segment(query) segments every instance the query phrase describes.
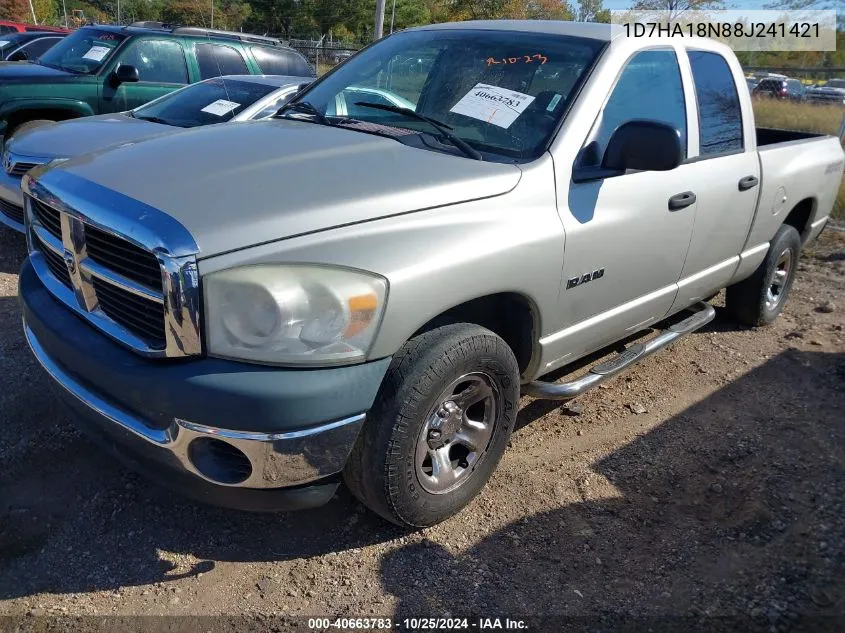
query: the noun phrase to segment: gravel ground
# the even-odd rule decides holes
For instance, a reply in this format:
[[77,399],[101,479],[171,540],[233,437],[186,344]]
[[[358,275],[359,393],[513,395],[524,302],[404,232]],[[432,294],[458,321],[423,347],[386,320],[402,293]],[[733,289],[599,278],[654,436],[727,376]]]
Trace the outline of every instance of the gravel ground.
[[845,235],[829,230],[805,253],[787,310],[771,328],[738,328],[721,312],[709,326],[568,406],[523,398],[517,430],[497,472],[480,497],[457,517],[431,529],[405,534],[367,512],[343,488],[331,504],[315,511],[270,515],[245,514],[198,505],[153,486],[100,453],[78,433],[23,342],[16,296],[17,271],[24,255],[21,237],[2,229],[0,241],[0,394],[0,614],[35,623],[37,616],[134,615],[367,616],[444,615],[583,616],[582,622],[629,622],[638,617],[683,616],[682,622],[699,622],[711,616],[754,617],[772,631],[793,630],[810,616],[838,616],[803,630],[845,630]]

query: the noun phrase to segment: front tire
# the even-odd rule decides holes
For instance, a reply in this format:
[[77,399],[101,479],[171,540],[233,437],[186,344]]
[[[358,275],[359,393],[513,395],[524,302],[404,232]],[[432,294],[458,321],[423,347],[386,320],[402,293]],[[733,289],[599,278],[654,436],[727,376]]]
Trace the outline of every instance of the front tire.
[[781,312],[785,304],[794,279],[801,248],[801,240],[798,231],[790,225],[781,225],[771,243],[765,259],[754,273],[749,278],[727,288],[726,297],[726,307],[733,317],[745,325],[758,326],[770,324]]
[[515,422],[519,398],[519,368],[512,350],[498,335],[478,325],[460,323],[436,328],[413,338],[394,356],[375,402],[344,471],[345,483],[359,500],[387,520],[405,527],[424,527],[436,524],[457,513],[480,492],[496,467],[506,447]]

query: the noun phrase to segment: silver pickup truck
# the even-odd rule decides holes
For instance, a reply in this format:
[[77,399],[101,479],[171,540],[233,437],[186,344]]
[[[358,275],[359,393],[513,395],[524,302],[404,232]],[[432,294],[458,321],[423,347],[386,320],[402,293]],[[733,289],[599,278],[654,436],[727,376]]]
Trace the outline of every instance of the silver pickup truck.
[[[714,318],[706,299],[727,287],[727,311],[752,327],[773,321],[785,303],[803,244],[817,236],[828,218],[843,171],[843,152],[837,138],[756,128],[743,73],[730,49],[708,40],[624,38],[606,25],[530,21],[446,24],[397,32],[352,57],[297,96],[273,120],[184,131],[38,168],[23,179],[29,257],[19,277],[26,336],[36,357],[58,384],[91,436],[164,484],[214,503],[249,509],[309,508],[330,500],[342,478],[363,504],[404,526],[429,526],[454,514],[478,494],[502,457],[517,416],[520,393],[563,400],[573,398]],[[542,377],[657,323],[659,333],[560,383]]]

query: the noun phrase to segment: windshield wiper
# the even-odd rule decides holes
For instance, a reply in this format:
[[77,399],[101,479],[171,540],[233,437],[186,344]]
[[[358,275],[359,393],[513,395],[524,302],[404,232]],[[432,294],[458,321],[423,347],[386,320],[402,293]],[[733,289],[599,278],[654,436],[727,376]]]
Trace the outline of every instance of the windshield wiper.
[[318,122],[324,125],[331,125],[331,124],[327,117],[308,101],[292,101],[282,106],[274,116],[281,116],[285,111],[290,110],[314,116]]
[[131,116],[138,119],[143,120],[154,123],[162,124],[170,126],[175,126],[170,122],[159,117],[151,116],[140,116],[136,114],[132,114]]
[[448,140],[467,156],[476,160],[483,160],[482,155],[465,141],[451,132],[453,128],[449,125],[434,119],[418,113],[411,109],[403,107],[391,105],[369,102],[355,102],[356,106],[378,109],[404,115],[425,122],[439,130],[442,136]]

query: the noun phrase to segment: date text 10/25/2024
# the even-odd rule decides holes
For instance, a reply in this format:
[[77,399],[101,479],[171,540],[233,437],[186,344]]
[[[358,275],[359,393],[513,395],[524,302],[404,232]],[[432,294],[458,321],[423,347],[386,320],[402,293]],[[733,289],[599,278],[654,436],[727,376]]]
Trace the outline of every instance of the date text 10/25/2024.
[[426,631],[467,630],[517,630],[524,631],[528,630],[528,625],[525,620],[499,617],[465,618],[444,618],[430,617],[393,619],[389,618],[350,618],[308,618],[308,628],[317,631],[340,630],[403,630]]

